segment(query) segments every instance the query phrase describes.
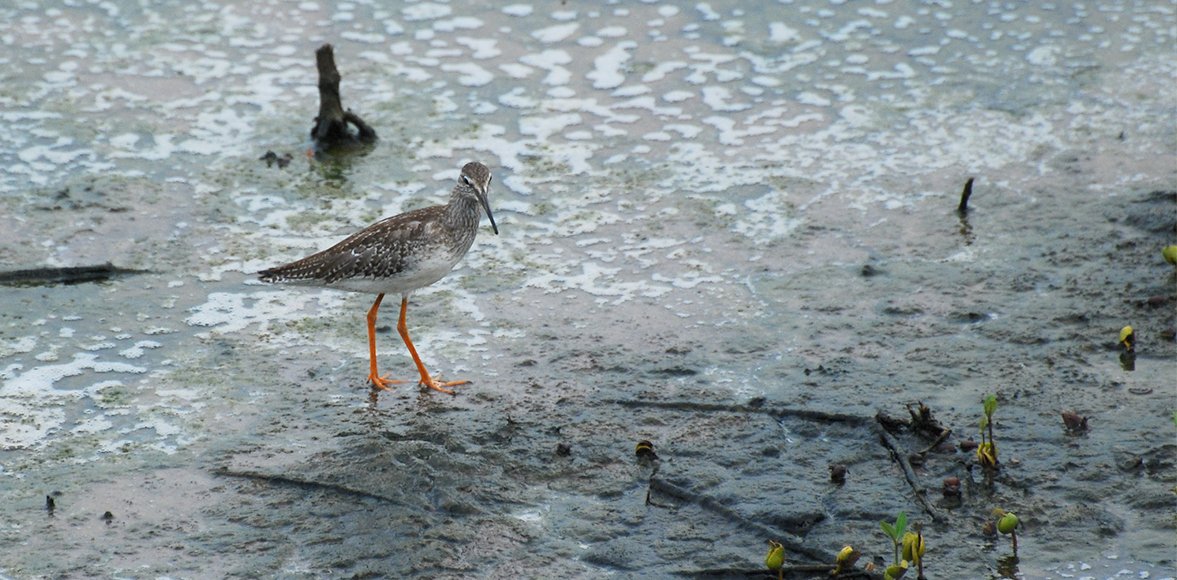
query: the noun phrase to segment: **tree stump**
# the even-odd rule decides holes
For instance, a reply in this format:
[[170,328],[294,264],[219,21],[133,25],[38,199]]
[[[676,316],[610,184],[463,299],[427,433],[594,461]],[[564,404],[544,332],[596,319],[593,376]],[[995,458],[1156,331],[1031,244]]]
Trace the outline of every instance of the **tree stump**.
[[[341,77],[335,65],[332,45],[325,44],[316,50],[316,62],[319,75],[318,87],[320,96],[320,108],[311,134],[317,149],[328,149],[332,147],[372,143],[377,140],[376,132],[355,113],[343,109],[339,88]],[[348,123],[355,126],[355,133],[348,128]]]

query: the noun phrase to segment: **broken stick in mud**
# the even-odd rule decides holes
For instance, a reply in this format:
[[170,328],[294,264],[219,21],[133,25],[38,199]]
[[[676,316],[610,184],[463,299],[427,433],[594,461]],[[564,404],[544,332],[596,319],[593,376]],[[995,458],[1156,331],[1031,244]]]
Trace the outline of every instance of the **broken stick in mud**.
[[147,271],[121,268],[108,262],[103,264],[67,267],[53,267],[6,271],[0,272],[0,285],[22,286],[63,284],[67,285],[91,282],[101,282],[120,277],[145,273]]
[[[320,96],[320,108],[311,133],[317,149],[327,149],[338,146],[344,146],[373,143],[378,139],[375,130],[356,114],[343,108],[339,88],[341,76],[336,67],[332,45],[325,44],[316,51],[316,63],[319,75],[318,87]],[[355,126],[357,132],[354,133],[347,128],[349,123]]]
[[890,450],[892,457],[900,466],[917,502],[922,506],[926,514],[934,521],[942,521],[943,517],[928,499],[926,489],[922,484],[917,474],[911,465],[901,445],[885,427],[886,419],[880,419],[877,425],[876,430],[881,442]]
[[957,211],[963,217],[968,211],[968,201],[972,194],[973,184],[975,178],[970,177],[964,186],[958,206]]

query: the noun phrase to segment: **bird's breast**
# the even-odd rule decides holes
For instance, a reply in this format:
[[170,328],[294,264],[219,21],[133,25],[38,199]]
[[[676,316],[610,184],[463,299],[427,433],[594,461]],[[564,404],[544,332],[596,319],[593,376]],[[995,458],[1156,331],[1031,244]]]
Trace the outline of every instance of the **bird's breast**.
[[397,272],[386,274],[375,273],[366,275],[341,278],[323,286],[328,288],[376,294],[403,294],[433,284],[449,273],[457,262],[445,255],[438,255],[434,257],[421,257]]

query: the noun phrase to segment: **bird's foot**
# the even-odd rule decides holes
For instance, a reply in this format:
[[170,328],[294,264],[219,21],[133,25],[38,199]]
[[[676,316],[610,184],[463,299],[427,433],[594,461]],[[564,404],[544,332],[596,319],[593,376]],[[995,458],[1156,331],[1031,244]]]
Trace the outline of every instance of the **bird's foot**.
[[466,384],[470,381],[461,380],[463,381],[444,382],[440,381],[440,374],[435,378],[430,377],[427,375],[422,377],[419,383],[419,385],[428,387],[444,393],[454,395],[453,391],[443,388],[459,385]]
[[397,384],[408,382],[403,380],[388,380],[386,375],[382,377],[372,373],[368,378],[369,381],[381,389],[386,390],[392,390],[386,385]]

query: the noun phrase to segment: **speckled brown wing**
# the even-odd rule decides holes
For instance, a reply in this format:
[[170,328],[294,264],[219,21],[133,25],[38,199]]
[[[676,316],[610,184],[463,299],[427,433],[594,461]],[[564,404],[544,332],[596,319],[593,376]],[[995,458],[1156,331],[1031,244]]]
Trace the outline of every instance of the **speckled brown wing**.
[[352,235],[326,250],[288,264],[259,272],[259,278],[264,282],[297,283],[328,286],[346,278],[392,278],[411,268],[413,256],[420,255],[421,243],[443,243],[436,232],[425,232],[436,226],[439,214],[444,210],[444,206],[434,206],[408,212],[382,220]]

